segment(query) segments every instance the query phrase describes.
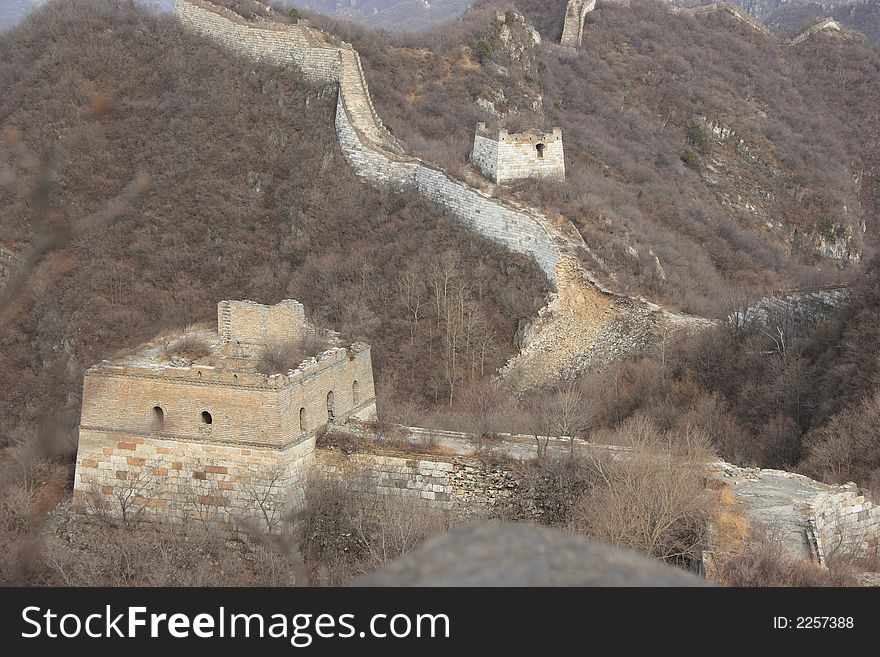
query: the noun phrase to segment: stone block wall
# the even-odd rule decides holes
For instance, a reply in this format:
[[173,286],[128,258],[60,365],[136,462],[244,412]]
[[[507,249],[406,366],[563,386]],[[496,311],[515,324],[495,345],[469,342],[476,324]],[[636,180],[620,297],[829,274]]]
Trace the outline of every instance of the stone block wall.
[[307,329],[303,305],[297,301],[288,299],[274,305],[265,305],[249,301],[236,301],[226,300],[218,303],[218,333],[223,342],[230,341],[248,345],[260,346],[292,343],[306,335]]
[[266,61],[276,64],[292,64],[297,66],[308,81],[322,83],[339,81],[341,74],[341,63],[337,49],[318,43],[308,27],[297,25],[284,25],[262,20],[259,24],[252,23],[231,11],[219,6],[197,0],[174,0],[174,14],[185,26],[212,39],[233,52],[258,60]]
[[541,221],[528,212],[510,207],[469,186],[442,170],[415,159],[395,158],[388,154],[365,147],[347,114],[344,100],[337,105],[336,128],[341,149],[356,173],[367,180],[402,188],[414,188],[422,195],[445,209],[464,225],[513,251],[534,257],[552,285],[556,286],[556,268],[561,256],[559,245]]
[[822,493],[817,495],[812,504],[813,521],[821,555],[826,559],[836,554],[844,554],[858,556],[871,556],[880,554],[880,508],[855,490],[850,491]]
[[471,162],[488,178],[492,180],[497,180],[498,172],[499,144],[497,139],[480,134],[479,126],[474,139],[471,157]]
[[565,179],[564,155],[561,130],[557,127],[548,133],[533,131],[518,133],[511,133],[503,129],[493,134],[486,130],[486,123],[479,123],[476,130],[471,160],[487,177],[498,183],[525,178],[548,178],[560,180]]
[[[383,452],[359,452],[347,455],[333,449],[318,448],[316,461],[317,469],[328,476],[345,477],[358,488],[359,496],[403,495],[421,500],[428,509],[449,512],[459,519],[475,519],[522,513],[513,502],[522,484],[522,478],[512,470],[490,465],[476,459],[461,457]],[[526,516],[535,516],[527,511]]]
[[80,513],[117,518],[152,520],[179,524],[196,520],[217,523],[230,530],[236,530],[242,521],[249,521],[274,532],[280,529],[279,522],[286,510],[302,508],[305,478],[315,465],[315,437],[284,448],[259,447],[224,444],[211,441],[187,441],[146,434],[140,437],[126,433],[82,428],[80,432],[73,496],[73,509]]

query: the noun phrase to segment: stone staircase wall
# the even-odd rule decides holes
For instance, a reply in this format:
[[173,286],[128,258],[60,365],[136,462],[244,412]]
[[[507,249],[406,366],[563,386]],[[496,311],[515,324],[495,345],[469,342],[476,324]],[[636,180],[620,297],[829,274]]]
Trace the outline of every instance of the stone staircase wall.
[[[355,173],[369,183],[413,190],[439,205],[465,226],[513,251],[533,257],[554,291],[531,332],[534,337],[502,370],[503,376],[522,382],[515,387],[547,384],[562,376],[569,376],[610,353],[617,358],[646,343],[658,322],[688,323],[691,318],[675,316],[650,303],[616,294],[601,284],[585,265],[585,256],[593,255],[575,226],[562,216],[551,218],[535,209],[490,196],[491,186],[482,189],[466,183],[438,166],[405,154],[400,144],[383,125],[374,108],[358,53],[348,44],[302,21],[290,26],[263,19],[249,20],[204,0],[175,0],[175,14],[186,27],[250,58],[282,65],[296,65],[310,82],[339,85],[335,125],[340,148]],[[583,14],[594,6],[593,0],[584,0],[579,7]],[[626,327],[634,324],[639,327],[636,340]]]
[[569,0],[566,9],[562,33],[560,41],[561,46],[572,48],[576,48],[581,45],[583,34],[583,24],[587,13],[595,9],[596,4],[596,0]]

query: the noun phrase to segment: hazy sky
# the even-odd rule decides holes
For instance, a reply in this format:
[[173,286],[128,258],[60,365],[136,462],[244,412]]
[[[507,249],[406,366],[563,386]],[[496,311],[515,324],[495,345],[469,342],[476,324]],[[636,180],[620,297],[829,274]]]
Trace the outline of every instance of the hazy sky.
[[[13,26],[22,20],[32,8],[43,4],[48,0],[0,0],[0,29],[6,29]],[[174,0],[148,0],[140,2],[143,4],[156,7],[162,9],[170,10]]]

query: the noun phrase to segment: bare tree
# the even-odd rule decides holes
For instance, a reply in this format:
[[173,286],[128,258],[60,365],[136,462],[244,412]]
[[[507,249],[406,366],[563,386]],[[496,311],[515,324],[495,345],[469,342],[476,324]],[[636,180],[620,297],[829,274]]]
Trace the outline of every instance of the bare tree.
[[638,416],[625,421],[615,436],[629,450],[615,458],[609,459],[595,455],[589,456],[597,479],[573,510],[570,529],[613,544],[637,550],[664,560],[686,560],[695,556],[704,544],[710,501],[703,479],[702,471],[710,453],[706,447],[706,441],[696,434],[665,434],[657,429],[649,419]]
[[591,428],[594,414],[589,401],[584,394],[582,389],[577,382],[570,382],[557,389],[549,391],[545,394],[542,400],[545,422],[553,436],[570,438],[570,455],[574,455],[574,446],[576,438],[583,438]]

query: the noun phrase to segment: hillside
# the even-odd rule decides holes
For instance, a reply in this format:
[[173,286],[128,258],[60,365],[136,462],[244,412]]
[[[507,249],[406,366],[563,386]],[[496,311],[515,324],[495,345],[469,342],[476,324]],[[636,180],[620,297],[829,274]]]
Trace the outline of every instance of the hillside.
[[[270,302],[289,297],[301,300],[320,323],[371,343],[377,376],[404,401],[427,406],[445,392],[443,360],[451,355],[441,334],[446,324],[434,304],[425,304],[422,323],[413,328],[400,282],[407,275],[422,295],[431,293],[432,276],[441,276],[483,344],[476,364],[488,375],[515,351],[514,332],[539,304],[546,283],[535,266],[464,230],[423,200],[372,189],[354,177],[338,150],[333,125],[334,97],[302,81],[297,72],[246,63],[181,30],[174,20],[107,2],[54,2],[0,39],[0,116],[4,134],[0,223],[3,250],[26,255],[39,217],[33,194],[36,176],[54,151],[48,226],[79,231],[76,240],[53,253],[36,273],[37,284],[0,337],[1,384],[5,391],[0,430],[4,442],[26,438],[60,422],[62,442],[74,439],[83,368],[170,328],[214,320],[218,300],[236,298]],[[150,185],[107,225],[82,223],[141,173]]]
[[427,35],[409,37],[373,33],[349,24],[330,27],[355,45],[362,55],[376,106],[391,130],[414,152],[471,176],[467,161],[477,120],[517,127],[560,125],[563,129],[568,175],[564,186],[521,184],[499,193],[513,194],[573,219],[600,260],[594,267],[621,291],[644,294],[698,314],[719,314],[719,301],[731,295],[810,284],[849,273],[873,248],[877,133],[871,118],[880,104],[878,54],[858,40],[819,35],[793,48],[721,14],[699,17],[678,16],[656,3],[601,7],[588,15],[587,38],[578,54],[561,56],[546,35],[538,43],[527,21],[552,29],[554,15],[541,3],[518,2],[528,21],[485,7],[470,11],[461,21]]

